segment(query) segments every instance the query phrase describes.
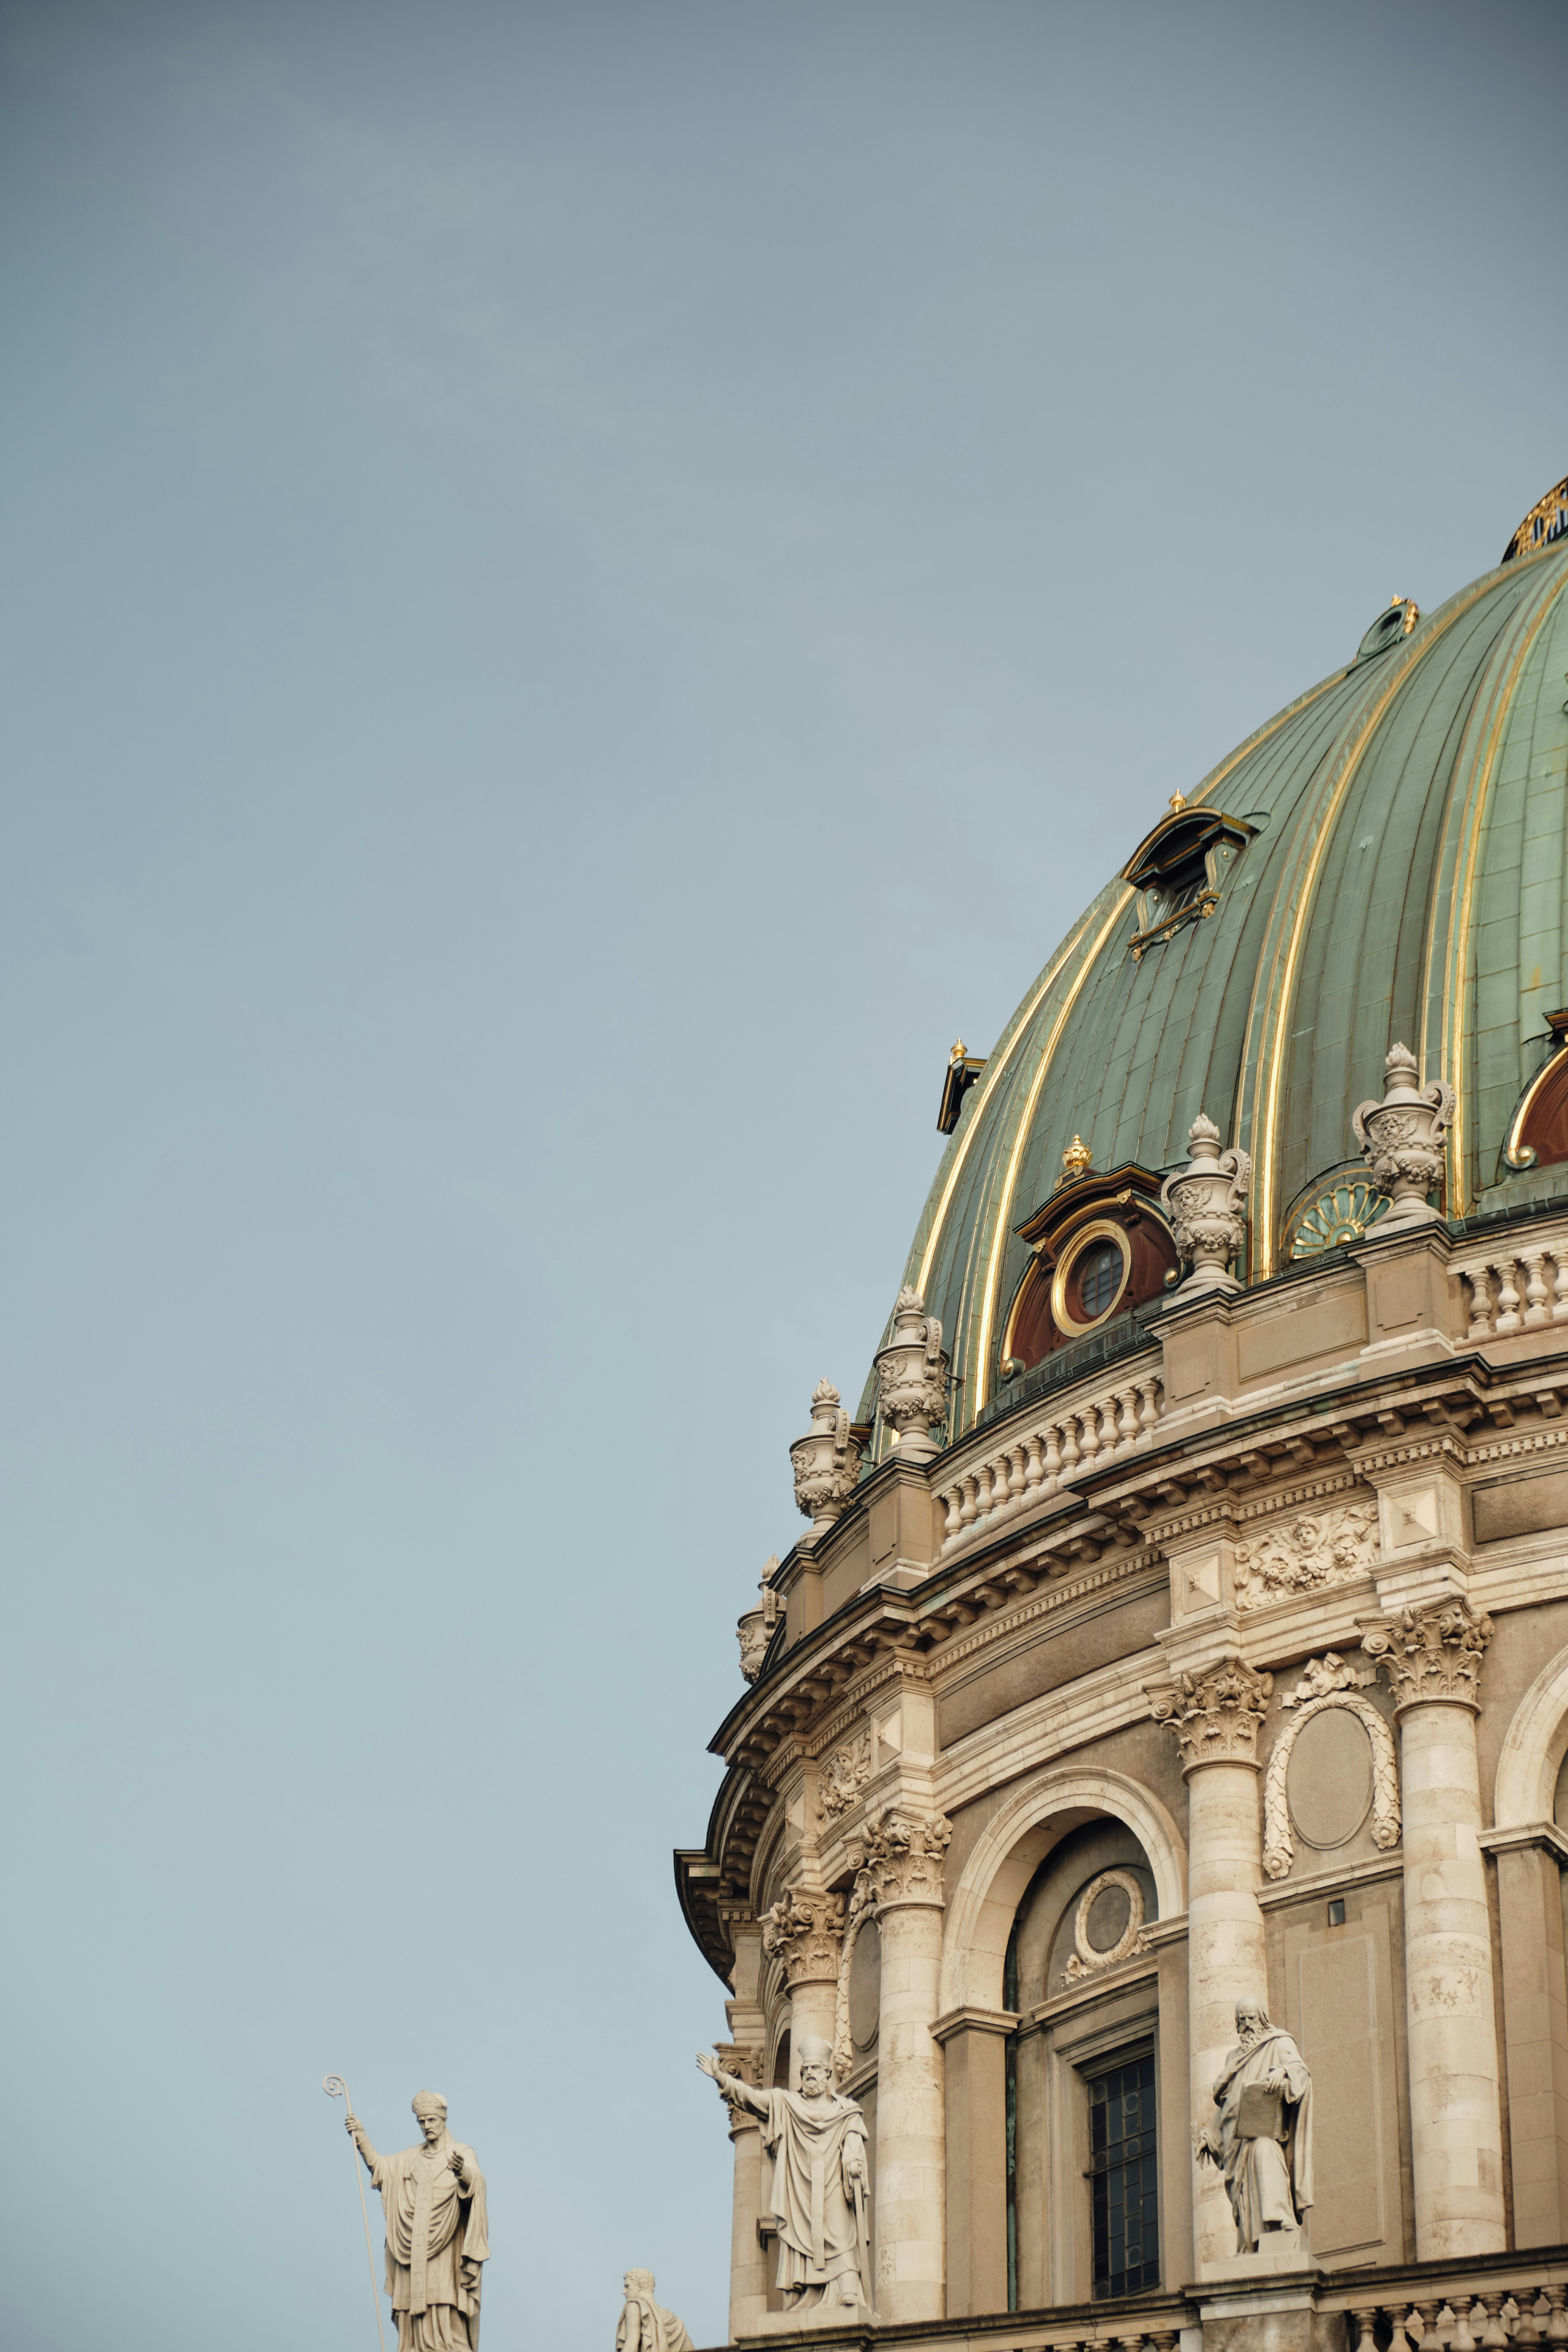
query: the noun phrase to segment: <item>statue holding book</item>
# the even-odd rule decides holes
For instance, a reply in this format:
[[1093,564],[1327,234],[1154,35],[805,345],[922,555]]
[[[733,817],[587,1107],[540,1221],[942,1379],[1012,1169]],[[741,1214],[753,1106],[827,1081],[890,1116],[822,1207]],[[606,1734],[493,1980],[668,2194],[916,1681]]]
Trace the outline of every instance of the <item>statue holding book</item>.
[[1236,2222],[1238,2254],[1287,2249],[1279,2233],[1300,2233],[1312,2202],[1310,2076],[1293,2037],[1270,2022],[1261,2004],[1242,2002],[1236,2012],[1238,2039],[1213,2088],[1216,2113],[1198,2137],[1195,2152],[1222,2171]]

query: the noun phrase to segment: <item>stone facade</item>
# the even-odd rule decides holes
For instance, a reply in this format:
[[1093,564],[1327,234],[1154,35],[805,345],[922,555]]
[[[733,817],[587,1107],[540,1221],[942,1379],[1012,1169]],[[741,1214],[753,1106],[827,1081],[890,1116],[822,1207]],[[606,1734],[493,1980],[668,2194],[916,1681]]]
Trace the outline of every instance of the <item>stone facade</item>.
[[[1297,1262],[1284,1253],[1301,1224],[1275,1181],[1267,1248],[1246,1235],[1262,1198],[1248,1156],[1205,1119],[1158,1208],[1152,1173],[1078,1157],[1054,1182],[1084,1205],[1057,1260],[1065,1333],[1116,1276],[1117,1221],[1162,1218],[1184,1277],[1118,1326],[1115,1349],[1066,1347],[1037,1368],[1005,1354],[1005,1299],[941,1326],[905,1288],[856,1423],[825,1383],[793,1454],[808,1534],[769,1577],[782,1631],[717,1736],[728,1769],[706,1846],[677,1857],[682,1903],[697,1942],[731,1990],[725,2069],[780,2084],[803,2035],[832,2042],[836,2084],[868,2117],[875,2320],[846,2330],[782,2307],[758,2195],[757,2133],[737,2116],[731,2339],[1006,2350],[1118,2342],[1136,2352],[1464,2352],[1568,2339],[1568,1992],[1559,1780],[1568,1744],[1568,1162],[1480,1216],[1450,1220],[1439,1200],[1450,1120],[1480,1150],[1447,1084],[1390,1038],[1355,1090],[1384,1084],[1323,1147],[1393,1202]],[[1317,2179],[1302,2246],[1240,2255],[1222,2180],[1194,2157],[1242,2003],[1266,2011],[1310,2067]],[[1230,855],[1252,856],[1242,823],[1207,846],[1217,905]],[[978,1083],[957,1120],[956,1152],[985,1099]],[[991,1402],[975,1411],[972,1383],[989,1347]],[[1050,1112],[1064,1131],[1091,1130],[1070,1099]]]

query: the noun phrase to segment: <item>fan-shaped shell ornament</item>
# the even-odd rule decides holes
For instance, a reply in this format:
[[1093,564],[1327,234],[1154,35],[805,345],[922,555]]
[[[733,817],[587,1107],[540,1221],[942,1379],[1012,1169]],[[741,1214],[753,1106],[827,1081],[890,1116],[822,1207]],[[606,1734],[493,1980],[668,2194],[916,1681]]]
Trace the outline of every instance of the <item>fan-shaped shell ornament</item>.
[[1289,1246],[1292,1259],[1299,1260],[1357,1240],[1385,1215],[1390,1206],[1389,1197],[1363,1180],[1347,1178],[1323,1190],[1297,1220]]

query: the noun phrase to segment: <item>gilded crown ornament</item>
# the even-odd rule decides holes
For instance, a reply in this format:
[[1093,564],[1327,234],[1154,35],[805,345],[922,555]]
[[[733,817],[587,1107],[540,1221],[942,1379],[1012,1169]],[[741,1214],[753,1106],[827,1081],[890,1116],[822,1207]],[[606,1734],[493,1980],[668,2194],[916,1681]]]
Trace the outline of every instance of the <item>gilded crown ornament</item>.
[[1457,1102],[1453,1087],[1440,1079],[1422,1088],[1415,1054],[1398,1042],[1390,1048],[1385,1060],[1385,1093],[1381,1102],[1367,1100],[1352,1115],[1352,1132],[1362,1148],[1373,1186],[1390,1197],[1391,1206],[1382,1223],[1383,1230],[1443,1221],[1426,1198],[1443,1176],[1443,1145]]
[[818,1381],[811,1402],[812,1430],[790,1446],[797,1507],[812,1520],[811,1537],[821,1535],[843,1511],[858,1481],[861,1448],[851,1433],[848,1412],[842,1409],[839,1391],[826,1377]]
[[1187,1166],[1165,1177],[1159,1198],[1172,1227],[1185,1272],[1182,1283],[1189,1295],[1205,1290],[1233,1291],[1240,1286],[1229,1268],[1246,1241],[1247,1193],[1253,1164],[1247,1152],[1237,1149],[1220,1152],[1218,1128],[1201,1110],[1189,1130],[1190,1159]]
[[893,1339],[874,1358],[881,1414],[897,1433],[901,1462],[924,1462],[937,1451],[931,1431],[946,1417],[949,1358],[943,1350],[941,1321],[926,1314],[923,1299],[911,1286],[903,1286],[895,1305]]
[[1075,1133],[1070,1145],[1062,1152],[1062,1182],[1071,1181],[1089,1169],[1091,1164],[1091,1153],[1080,1136]]

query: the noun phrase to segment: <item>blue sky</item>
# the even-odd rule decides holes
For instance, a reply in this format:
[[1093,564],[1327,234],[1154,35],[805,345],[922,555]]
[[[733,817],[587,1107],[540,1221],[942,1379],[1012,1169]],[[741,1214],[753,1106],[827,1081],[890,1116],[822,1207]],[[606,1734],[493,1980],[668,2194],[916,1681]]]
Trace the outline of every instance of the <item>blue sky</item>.
[[953,1036],[984,1052],[1058,938],[1165,804],[1276,708],[1341,662],[1395,592],[1432,604],[1495,562],[1519,516],[1566,467],[1562,9],[1512,5],[0,5],[5,793],[0,798],[0,1554],[6,1567],[10,2083],[0,2329],[11,2352],[370,2350],[372,2316],[347,2145],[319,2078],[339,2069],[381,2144],[405,2144],[416,2088],[441,2088],[492,2181],[485,2352],[607,2346],[627,2264],[647,2264],[702,2345],[724,2334],[730,2148],[691,2052],[723,2032],[721,1990],[684,1937],[668,1857],[701,1835],[718,1772],[704,1742],[738,1692],[733,1621],[795,1528],[786,1451],[822,1372],[858,1391],[937,1157],[936,1100]]

